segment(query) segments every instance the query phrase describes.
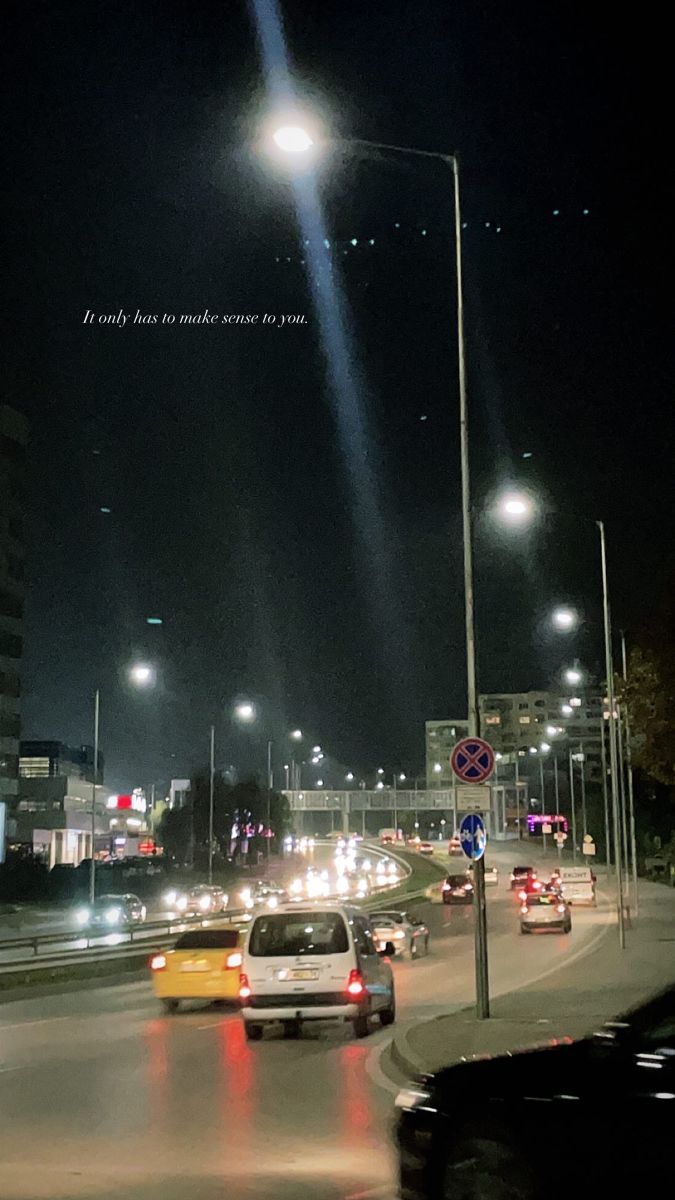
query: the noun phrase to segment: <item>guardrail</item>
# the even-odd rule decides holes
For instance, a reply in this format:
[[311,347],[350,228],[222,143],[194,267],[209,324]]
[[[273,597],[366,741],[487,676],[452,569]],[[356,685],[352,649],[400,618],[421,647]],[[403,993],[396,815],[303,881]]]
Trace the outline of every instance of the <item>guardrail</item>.
[[[58,934],[35,935],[31,937],[0,940],[0,975],[79,963],[88,963],[103,960],[110,961],[165,949],[177,935],[196,927],[205,928],[229,924],[250,916],[250,910],[240,907],[212,916],[178,917],[163,921],[147,922],[137,927],[116,931],[91,933],[85,929]],[[404,879],[398,878],[390,883],[372,888],[362,903],[369,908],[371,899],[400,887],[412,873],[411,865],[395,853],[387,851],[386,857],[394,859],[405,871]],[[324,899],[347,902],[346,898],[334,894]],[[16,950],[30,950],[28,954],[13,955]],[[422,889],[406,899],[425,894]]]

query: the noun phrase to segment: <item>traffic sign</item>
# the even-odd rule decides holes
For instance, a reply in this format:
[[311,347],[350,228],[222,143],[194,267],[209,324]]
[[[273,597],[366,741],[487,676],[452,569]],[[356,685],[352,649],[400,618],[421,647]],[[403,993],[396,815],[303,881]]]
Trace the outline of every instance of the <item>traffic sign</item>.
[[460,740],[454,747],[451,758],[451,766],[454,773],[461,782],[477,784],[485,782],[492,774],[494,770],[495,761],[493,749],[484,739],[477,737],[468,737]]
[[478,861],[484,854],[487,840],[485,824],[479,815],[475,813],[465,815],[460,825],[459,833],[461,846],[465,855],[473,861]]
[[581,848],[584,855],[594,856],[596,853],[596,846],[592,841],[588,841],[584,840]]
[[549,824],[543,824],[542,827],[542,832],[543,836],[552,834],[552,826]]
[[455,806],[457,812],[486,812],[491,811],[492,801],[492,790],[489,784],[458,784],[455,788],[456,801]]
[[564,831],[559,831],[554,834],[555,841],[562,845],[567,839],[567,835]]

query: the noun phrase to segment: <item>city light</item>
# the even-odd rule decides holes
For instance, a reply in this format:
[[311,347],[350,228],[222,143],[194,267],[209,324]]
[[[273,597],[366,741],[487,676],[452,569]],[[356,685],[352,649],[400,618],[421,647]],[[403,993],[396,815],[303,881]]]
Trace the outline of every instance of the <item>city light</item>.
[[400,782],[404,782],[406,781],[406,777],[405,773],[401,772],[398,777],[398,778]]
[[314,141],[306,130],[299,126],[286,125],[276,129],[272,135],[274,141],[277,147],[285,153],[295,154],[300,153],[305,153],[314,145]]
[[377,775],[380,776],[384,775],[384,769],[380,767],[380,768],[377,769]]
[[434,773],[441,773],[442,769],[442,767],[441,763],[437,762],[435,763],[434,764],[433,769]]
[[377,790],[381,790],[384,788],[384,784],[381,780],[377,782],[376,787]]
[[291,731],[289,735],[290,738],[295,741],[301,741],[303,736],[301,729],[296,729]]
[[565,681],[571,685],[578,685],[582,682],[583,676],[582,672],[577,668],[568,668],[564,674]]
[[572,631],[578,624],[578,615],[574,610],[568,607],[560,607],[555,610],[552,615],[552,623],[558,630],[565,631]]
[[152,684],[154,680],[154,671],[152,667],[146,664],[139,663],[133,665],[129,671],[129,677],[131,682],[137,686],[143,687]]
[[569,704],[566,703],[561,706],[561,711],[562,715],[567,716],[571,716],[573,712],[573,707]]
[[513,525],[522,525],[527,523],[533,518],[535,511],[535,506],[531,497],[526,492],[512,492],[502,495],[498,500],[496,506],[497,515],[504,521]]
[[530,747],[528,752],[532,755],[536,755],[537,753],[537,748],[535,747]]
[[234,715],[237,720],[244,723],[250,723],[255,721],[257,713],[255,705],[249,701],[244,701],[236,704],[234,711]]
[[354,775],[351,771],[346,774],[345,778],[347,782],[352,782],[354,779]]
[[540,745],[540,749],[542,753],[546,753],[550,751],[551,747],[549,743],[543,741]]
[[321,746],[317,745],[312,748],[313,755],[314,754],[320,754],[321,752]]

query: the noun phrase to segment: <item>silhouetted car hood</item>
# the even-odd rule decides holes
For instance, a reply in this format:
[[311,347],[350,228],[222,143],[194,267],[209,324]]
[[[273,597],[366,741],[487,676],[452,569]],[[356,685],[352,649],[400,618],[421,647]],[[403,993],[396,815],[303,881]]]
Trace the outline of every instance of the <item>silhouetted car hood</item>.
[[591,1038],[569,1044],[555,1044],[496,1057],[475,1059],[440,1069],[426,1076],[433,1092],[450,1106],[455,1107],[459,1095],[465,1101],[475,1096],[482,1100],[497,1099],[511,1099],[576,1095],[583,1090],[590,1071],[597,1071],[597,1063],[590,1064]]

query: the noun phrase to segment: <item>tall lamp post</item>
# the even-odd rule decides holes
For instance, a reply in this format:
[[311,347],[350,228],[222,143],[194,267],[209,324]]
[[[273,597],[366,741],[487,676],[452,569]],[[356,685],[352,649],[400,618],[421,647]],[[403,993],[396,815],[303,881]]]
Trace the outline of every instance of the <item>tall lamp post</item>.
[[[469,434],[465,343],[459,167],[458,155],[356,139],[349,139],[336,142],[348,150],[357,149],[381,151],[388,154],[436,161],[452,172],[456,290],[456,329],[458,360],[458,381],[464,589],[468,724],[468,736],[478,736],[479,720],[476,666],[472,535],[470,491]],[[479,1019],[490,1017],[484,863],[482,856],[474,865],[475,945],[476,1007]],[[284,125],[276,129],[272,136],[275,144],[282,153],[294,156],[305,154],[313,148],[314,140],[305,128],[294,125]]]
[[[95,849],[96,827],[96,792],[98,777],[99,748],[100,704],[100,689],[96,689],[94,697],[94,758],[92,792],[91,827],[91,853],[89,879],[89,903],[94,904],[96,891],[96,868]],[[155,672],[152,666],[141,663],[132,665],[128,672],[128,680],[136,687],[145,687],[153,684],[155,677]]]

